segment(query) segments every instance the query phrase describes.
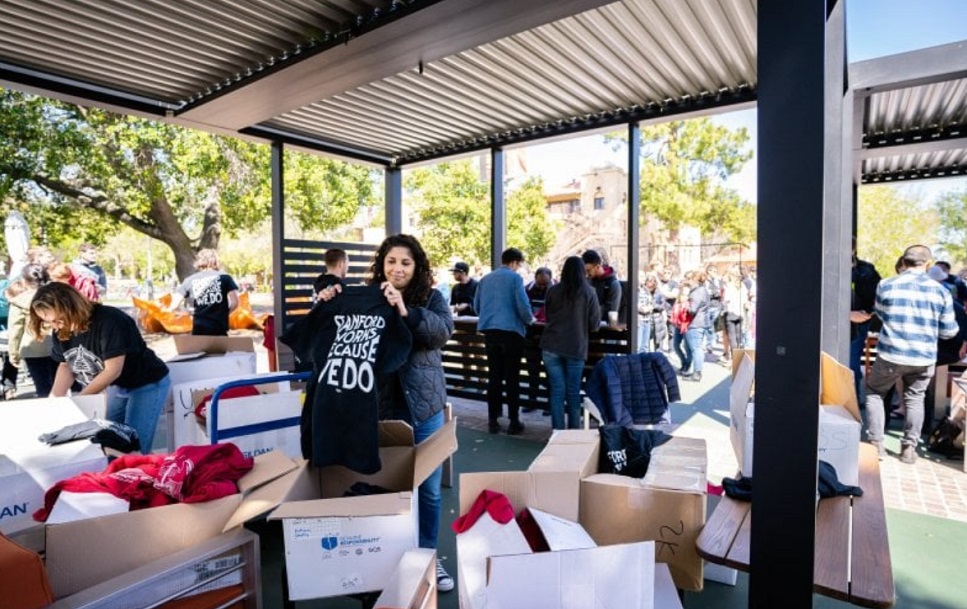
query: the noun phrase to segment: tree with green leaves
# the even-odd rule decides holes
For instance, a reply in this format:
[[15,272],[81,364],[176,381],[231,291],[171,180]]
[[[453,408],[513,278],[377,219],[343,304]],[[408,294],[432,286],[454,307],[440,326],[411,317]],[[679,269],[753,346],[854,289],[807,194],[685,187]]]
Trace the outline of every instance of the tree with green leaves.
[[[642,226],[650,217],[657,218],[667,229],[676,230],[683,225],[697,226],[704,239],[717,238],[747,244],[755,239],[756,220],[755,205],[741,199],[736,191],[725,185],[727,179],[738,172],[753,155],[747,147],[749,137],[746,129],[731,130],[706,118],[672,121],[641,128],[640,190]],[[605,137],[616,146],[627,145],[627,133],[617,132]]]
[[[42,232],[45,243],[55,246],[68,237],[102,244],[121,224],[166,244],[174,254],[177,275],[182,279],[192,272],[195,253],[202,248],[217,249],[223,232],[231,236],[246,228],[257,226],[271,213],[269,146],[99,110],[0,88],[0,200],[6,209],[20,209],[36,234]],[[284,169],[287,213],[301,225],[324,230],[347,222],[373,197],[370,169],[320,157],[286,152]]]
[[893,185],[869,185],[859,188],[857,239],[857,256],[874,264],[881,276],[885,277],[893,275],[896,262],[908,246],[919,244],[930,246],[937,242],[939,224],[937,214],[920,198],[903,194]]
[[936,205],[940,226],[939,232],[940,236],[940,243],[946,251],[950,258],[949,262],[956,266],[967,264],[967,191],[961,192],[951,192],[944,195],[939,199]]
[[[490,260],[491,228],[489,184],[480,179],[478,168],[472,159],[440,163],[406,172],[404,183],[408,200],[412,202],[417,215],[421,242],[434,266],[447,265],[453,258],[488,264]],[[510,191],[507,197],[507,244],[521,248],[530,259],[545,255],[555,240],[554,224],[548,218],[541,180],[532,178]]]

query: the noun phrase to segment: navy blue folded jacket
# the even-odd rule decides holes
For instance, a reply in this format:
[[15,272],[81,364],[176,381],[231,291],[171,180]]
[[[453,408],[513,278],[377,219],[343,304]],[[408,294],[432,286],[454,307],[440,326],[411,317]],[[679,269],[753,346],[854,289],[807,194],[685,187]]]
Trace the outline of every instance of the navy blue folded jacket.
[[671,421],[668,406],[670,402],[679,401],[681,397],[677,376],[673,367],[663,353],[646,352],[627,355],[607,356],[596,364],[586,384],[586,393],[599,409],[605,422],[627,426],[635,424],[653,424]]

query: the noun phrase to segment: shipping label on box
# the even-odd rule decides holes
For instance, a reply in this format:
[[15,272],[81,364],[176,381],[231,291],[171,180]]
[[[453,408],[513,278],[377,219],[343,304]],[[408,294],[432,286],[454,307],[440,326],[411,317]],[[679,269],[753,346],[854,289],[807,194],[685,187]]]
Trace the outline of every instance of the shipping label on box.
[[834,406],[824,405],[820,408],[819,427],[818,459],[830,463],[836,471],[838,479],[842,484],[853,486],[858,485],[858,468],[861,425],[853,417],[850,411],[845,406]]
[[289,596],[293,601],[381,590],[395,570],[404,553],[418,547],[418,528],[414,495],[407,493],[408,509],[403,513],[379,515],[314,518],[288,518],[283,520],[283,525]]

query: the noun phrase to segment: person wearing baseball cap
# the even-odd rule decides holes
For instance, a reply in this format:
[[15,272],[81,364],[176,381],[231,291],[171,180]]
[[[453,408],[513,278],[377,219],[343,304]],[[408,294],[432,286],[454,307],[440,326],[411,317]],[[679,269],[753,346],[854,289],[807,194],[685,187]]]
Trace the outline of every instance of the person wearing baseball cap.
[[866,379],[866,405],[869,441],[877,450],[880,460],[887,454],[883,443],[886,417],[884,399],[897,380],[903,379],[905,412],[904,433],[901,443],[900,461],[907,464],[915,464],[924,418],[924,401],[926,390],[935,371],[938,339],[951,339],[959,332],[950,292],[926,274],[932,254],[926,246],[914,245],[905,250],[898,264],[900,274],[881,281],[876,288],[874,311],[882,323],[877,348],[877,356]]
[[473,308],[473,303],[477,288],[477,281],[470,276],[470,266],[465,262],[460,261],[455,263],[449,270],[453,275],[455,282],[451,292],[450,305],[455,315],[462,316],[477,316]]

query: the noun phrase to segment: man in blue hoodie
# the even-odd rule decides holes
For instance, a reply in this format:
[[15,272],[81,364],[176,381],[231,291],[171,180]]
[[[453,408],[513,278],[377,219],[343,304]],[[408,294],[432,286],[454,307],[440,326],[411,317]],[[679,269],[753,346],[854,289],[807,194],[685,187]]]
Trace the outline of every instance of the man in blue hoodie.
[[521,276],[517,272],[524,261],[522,251],[511,247],[501,254],[501,266],[479,280],[473,306],[478,315],[478,330],[484,334],[488,371],[487,399],[488,403],[489,432],[493,434],[500,431],[499,419],[503,410],[502,392],[505,395],[510,423],[507,429],[509,436],[523,433],[524,427],[519,418],[519,388],[521,363],[527,326],[535,322]]

